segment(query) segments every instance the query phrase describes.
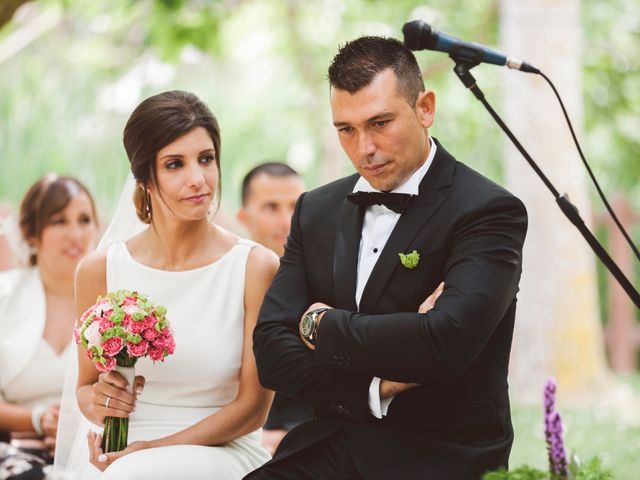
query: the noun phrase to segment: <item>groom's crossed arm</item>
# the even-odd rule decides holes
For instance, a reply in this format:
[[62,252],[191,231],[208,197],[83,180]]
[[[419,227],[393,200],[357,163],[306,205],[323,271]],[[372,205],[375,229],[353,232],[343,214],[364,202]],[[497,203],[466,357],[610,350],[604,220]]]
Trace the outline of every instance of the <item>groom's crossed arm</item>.
[[324,409],[335,411],[336,405],[344,407],[340,413],[353,418],[362,418],[368,410],[368,389],[373,376],[403,382],[427,383],[429,379],[459,375],[467,368],[484,346],[514,298],[520,274],[521,252],[526,230],[526,213],[521,202],[513,197],[501,197],[492,199],[472,212],[459,227],[445,271],[445,290],[436,307],[426,314],[402,313],[370,315],[336,309],[325,312],[321,321],[315,351],[309,350],[299,337],[298,324],[300,318],[314,300],[308,289],[299,219],[302,197],[298,202],[286,251],[279,270],[265,299],[254,335],[254,347],[261,381],[266,387],[287,393]]
[[336,309],[325,311],[318,330],[314,360],[318,365],[335,366],[333,358],[348,355],[352,360],[348,366],[338,366],[344,370],[363,373],[400,382],[412,382],[424,384],[435,378],[454,377],[463,374],[485,346],[515,298],[521,271],[521,254],[527,225],[526,212],[521,202],[513,196],[493,197],[466,216],[456,232],[450,255],[445,265],[444,280],[445,288],[435,307],[426,313],[403,313],[372,315]]

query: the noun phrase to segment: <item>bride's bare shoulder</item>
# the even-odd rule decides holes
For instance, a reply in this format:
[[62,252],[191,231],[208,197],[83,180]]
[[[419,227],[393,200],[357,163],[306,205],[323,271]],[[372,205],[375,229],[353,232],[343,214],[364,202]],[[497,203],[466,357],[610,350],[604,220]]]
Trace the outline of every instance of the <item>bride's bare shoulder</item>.
[[106,262],[107,252],[103,250],[96,250],[86,255],[79,264],[76,271],[75,283],[76,293],[78,296],[87,295],[94,298],[96,294],[103,294],[106,290]]

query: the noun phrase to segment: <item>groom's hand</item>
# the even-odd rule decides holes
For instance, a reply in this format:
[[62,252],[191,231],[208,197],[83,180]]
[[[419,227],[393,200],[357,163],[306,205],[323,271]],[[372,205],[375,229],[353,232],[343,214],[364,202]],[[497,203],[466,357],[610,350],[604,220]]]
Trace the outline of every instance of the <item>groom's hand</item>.
[[[386,399],[392,397],[412,388],[420,385],[416,383],[406,383],[396,382],[384,379],[382,379],[379,388],[380,399]],[[437,287],[425,300],[419,307],[418,313],[425,313],[433,308],[434,308],[436,302],[444,290],[444,282],[441,282]]]
[[[328,305],[321,302],[317,302],[309,306],[307,310],[303,314],[300,319],[299,324],[299,333],[300,337],[305,345],[311,350],[315,350],[315,345],[312,344],[302,336],[301,330],[301,326],[304,316],[311,311],[322,308],[329,308],[329,309],[333,308]],[[318,334],[319,328],[321,320],[324,314],[324,312],[317,317],[316,332],[316,337]]]
[[412,388],[419,386],[419,384],[415,383],[406,383],[396,382],[384,379],[382,379],[379,387],[380,399],[386,399],[392,397]]

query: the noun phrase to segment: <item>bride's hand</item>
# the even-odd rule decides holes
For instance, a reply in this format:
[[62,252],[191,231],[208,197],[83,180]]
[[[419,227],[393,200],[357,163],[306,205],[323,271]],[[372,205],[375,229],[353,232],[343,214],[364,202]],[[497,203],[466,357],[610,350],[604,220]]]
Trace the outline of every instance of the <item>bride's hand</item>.
[[135,451],[149,448],[148,442],[140,441],[133,442],[120,452],[112,452],[104,454],[101,447],[102,440],[102,436],[96,432],[90,431],[88,434],[88,443],[90,455],[90,463],[101,471],[103,471],[112,463],[119,458]]
[[101,373],[98,378],[98,382],[94,383],[91,388],[92,393],[91,398],[91,402],[95,419],[99,425],[104,424],[104,418],[108,416],[113,417],[128,418],[130,414],[135,408],[137,396],[141,393],[144,386],[145,380],[143,376],[136,376],[134,382],[133,394],[127,390],[127,381],[123,376],[113,370],[107,373]]

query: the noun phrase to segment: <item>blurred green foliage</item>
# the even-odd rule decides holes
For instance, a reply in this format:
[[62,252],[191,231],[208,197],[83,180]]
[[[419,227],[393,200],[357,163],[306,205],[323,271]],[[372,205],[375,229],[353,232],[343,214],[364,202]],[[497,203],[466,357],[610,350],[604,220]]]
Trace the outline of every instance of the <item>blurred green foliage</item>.
[[[382,34],[401,38],[401,26],[409,19],[419,17],[452,34],[491,45],[498,44],[499,0],[435,0],[426,4],[417,0],[307,0],[112,0],[106,3],[87,0],[37,0],[26,5],[0,32],[0,48],[18,44],[16,37],[33,32],[38,22],[47,17],[53,24],[0,63],[0,199],[16,205],[29,184],[48,171],[77,174],[95,192],[102,212],[109,214],[128,168],[120,137],[128,114],[142,98],[159,91],[177,88],[193,91],[209,104],[221,123],[223,135],[223,208],[233,210],[238,204],[239,181],[250,167],[268,158],[286,160],[303,173],[310,188],[352,170],[339,147],[330,120],[326,68],[340,43],[362,34]],[[637,54],[640,26],[640,7],[635,0],[582,1],[584,34],[585,149],[608,193],[621,192],[640,205],[640,64]],[[416,55],[424,70],[427,85],[438,93],[438,115],[431,134],[441,139],[454,154],[493,179],[502,181],[502,137],[486,113],[451,73],[452,62],[442,54],[421,51]],[[500,111],[500,77],[494,67],[483,66],[473,71],[488,97]]]

